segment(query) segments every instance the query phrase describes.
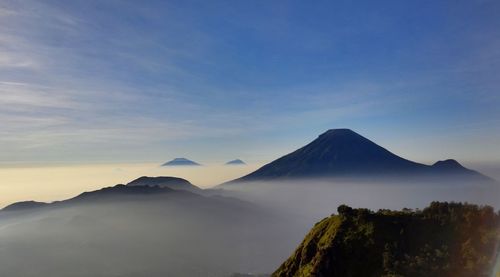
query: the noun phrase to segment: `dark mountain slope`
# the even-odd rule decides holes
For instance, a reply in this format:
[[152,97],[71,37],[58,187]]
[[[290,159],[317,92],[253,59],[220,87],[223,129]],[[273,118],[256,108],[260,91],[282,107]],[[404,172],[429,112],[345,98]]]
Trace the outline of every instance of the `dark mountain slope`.
[[406,210],[401,212],[383,210],[375,213],[365,209],[352,209],[346,206],[340,206],[338,210],[339,214],[327,218],[316,224],[290,258],[282,264],[272,276],[278,277],[297,276],[415,276],[455,276],[486,277],[491,275],[499,251],[498,244],[500,236],[500,215],[491,208],[465,204],[434,202],[425,210],[415,212]]
[[182,178],[172,177],[163,177],[165,176],[157,177],[151,177],[143,176],[139,178],[132,181],[127,184],[127,186],[155,186],[164,187],[172,189],[185,190],[196,192],[202,191],[201,189],[195,186],[188,181]]
[[38,208],[48,205],[49,204],[44,202],[30,201],[24,201],[20,202],[17,202],[9,205],[3,208],[2,211],[9,211],[24,210]]
[[121,184],[111,187],[107,187],[97,190],[83,193],[73,198],[66,200],[58,202],[52,204],[71,204],[77,202],[107,201],[124,199],[123,198],[128,196],[132,197],[141,196],[155,195],[174,194],[182,196],[190,195],[197,195],[189,192],[171,189],[171,188],[155,186],[128,186]]
[[270,272],[291,250],[305,230],[296,218],[281,215],[248,202],[221,196],[204,196],[186,191],[150,186],[134,186],[119,185],[87,192],[68,200],[47,204],[40,208],[0,212],[0,227],[2,238],[0,242],[0,276],[21,277],[49,276],[54,277],[114,276],[187,276],[229,276],[235,272]]
[[449,161],[438,163],[433,167],[407,160],[398,156],[351,130],[347,129],[333,129],[324,133],[307,145],[264,166],[254,172],[234,181],[252,181],[320,177],[352,177],[408,175],[419,176],[434,176],[455,174],[470,175],[479,179],[489,179],[483,175],[460,166],[450,165]]
[[27,201],[17,202],[9,205],[0,210],[5,212],[12,211],[26,211],[44,208],[55,208],[75,204],[86,203],[90,204],[96,201],[104,202],[109,201],[122,201],[128,199],[132,199],[144,196],[155,196],[162,197],[166,195],[176,195],[176,197],[197,196],[204,191],[193,185],[188,181],[184,179],[175,177],[151,177],[143,176],[130,182],[126,185],[120,184],[111,187],[107,187],[94,191],[84,192],[70,199],[48,203],[32,201]]
[[167,187],[151,186],[128,186],[121,184],[110,187],[106,187],[95,191],[84,192],[72,198],[60,201],[55,201],[51,203],[28,201],[17,202],[7,206],[1,210],[1,212],[22,211],[27,211],[45,209],[65,207],[71,206],[77,204],[93,204],[97,202],[101,203],[131,200],[138,200],[144,196],[155,197],[163,197],[166,195],[174,195],[177,197],[202,197],[197,194],[183,190],[175,190]]

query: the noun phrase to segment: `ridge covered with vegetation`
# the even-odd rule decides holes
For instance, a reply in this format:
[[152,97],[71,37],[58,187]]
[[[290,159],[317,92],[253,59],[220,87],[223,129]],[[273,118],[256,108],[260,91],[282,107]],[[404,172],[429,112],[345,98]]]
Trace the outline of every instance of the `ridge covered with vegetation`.
[[367,209],[353,209],[344,205],[338,207],[338,214],[324,219],[316,224],[290,258],[283,263],[273,274],[274,277],[297,276],[378,276],[390,277],[409,276],[460,276],[469,277],[491,276],[499,252],[500,224],[500,213],[494,211],[492,207],[458,203],[434,202],[423,210],[415,210],[404,209],[400,211],[381,210],[373,212]]

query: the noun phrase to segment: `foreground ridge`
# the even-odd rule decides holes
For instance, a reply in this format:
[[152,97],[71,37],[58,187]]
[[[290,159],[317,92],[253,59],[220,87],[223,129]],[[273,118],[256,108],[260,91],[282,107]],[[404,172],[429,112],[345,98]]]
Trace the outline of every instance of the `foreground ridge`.
[[399,211],[380,210],[376,213],[366,209],[353,209],[344,205],[338,207],[338,213],[317,223],[289,259],[284,262],[273,274],[274,277],[298,276],[448,276],[486,277],[491,276],[499,251],[498,244],[500,236],[500,214],[494,212],[492,207],[458,203],[434,202],[422,211],[414,211],[406,209]]

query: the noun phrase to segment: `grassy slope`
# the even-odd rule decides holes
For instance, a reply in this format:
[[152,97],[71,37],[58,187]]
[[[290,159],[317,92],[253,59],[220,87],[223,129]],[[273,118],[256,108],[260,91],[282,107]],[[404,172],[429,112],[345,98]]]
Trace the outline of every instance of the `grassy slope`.
[[498,247],[500,215],[490,207],[480,207],[473,205],[453,203],[436,203],[421,211],[404,211],[398,212],[383,210],[375,213],[365,209],[352,209],[346,206],[339,207],[339,215],[334,215],[317,223],[289,259],[282,264],[272,276],[441,276],[490,276],[492,267],[498,252]]

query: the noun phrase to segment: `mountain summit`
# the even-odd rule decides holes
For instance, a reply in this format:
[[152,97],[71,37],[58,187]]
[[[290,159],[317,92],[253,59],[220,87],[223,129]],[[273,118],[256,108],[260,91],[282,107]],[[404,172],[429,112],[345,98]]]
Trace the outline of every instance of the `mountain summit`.
[[143,176],[128,183],[127,186],[152,186],[165,187],[176,190],[185,190],[193,192],[198,192],[202,190],[195,186],[188,181],[182,178],[165,176],[153,177]]
[[431,166],[437,170],[440,170],[444,172],[444,171],[452,173],[455,172],[461,172],[469,170],[453,159],[446,159],[448,160],[439,161]]
[[353,131],[349,129],[331,129],[321,135],[309,144],[266,165],[256,171],[234,181],[276,180],[286,178],[339,177],[347,176],[352,177],[410,175],[439,175],[443,173],[449,173],[470,175],[486,177],[474,171],[470,170],[451,160],[439,162],[432,166],[417,163],[400,157]]
[[185,158],[176,158],[163,164],[162,166],[200,166],[200,164],[198,163]]
[[229,161],[224,165],[246,165],[246,163],[240,159],[237,159]]

